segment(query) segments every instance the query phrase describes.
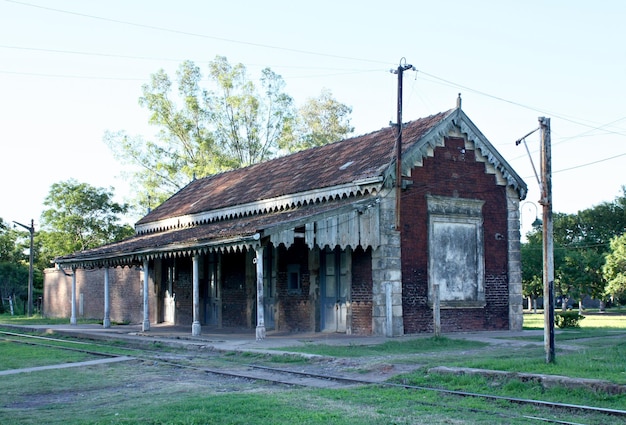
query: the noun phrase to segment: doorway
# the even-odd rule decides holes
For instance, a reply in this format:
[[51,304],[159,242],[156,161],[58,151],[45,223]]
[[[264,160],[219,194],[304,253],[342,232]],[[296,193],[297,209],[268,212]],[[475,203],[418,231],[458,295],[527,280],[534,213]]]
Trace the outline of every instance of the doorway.
[[328,248],[321,255],[321,298],[320,302],[321,312],[321,332],[337,332],[342,333],[347,331],[347,322],[350,288],[351,284],[350,280],[351,276],[351,258],[349,249],[342,251],[338,248],[332,250]]

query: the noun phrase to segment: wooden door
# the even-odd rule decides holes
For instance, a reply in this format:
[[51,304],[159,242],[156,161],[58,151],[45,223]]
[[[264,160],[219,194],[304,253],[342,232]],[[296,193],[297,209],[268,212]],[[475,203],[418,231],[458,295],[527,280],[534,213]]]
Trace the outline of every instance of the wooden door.
[[321,291],[321,330],[324,332],[346,332],[347,328],[347,316],[348,302],[350,290],[350,280],[349,253],[338,249],[332,250],[327,249],[322,256]]

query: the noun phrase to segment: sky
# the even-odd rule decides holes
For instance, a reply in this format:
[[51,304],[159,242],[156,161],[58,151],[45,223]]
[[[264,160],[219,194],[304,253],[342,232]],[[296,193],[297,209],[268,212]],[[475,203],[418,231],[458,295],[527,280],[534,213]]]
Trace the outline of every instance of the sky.
[[149,138],[157,129],[148,124],[148,112],[138,104],[142,86],[161,68],[172,76],[182,61],[193,60],[205,73],[215,56],[225,56],[231,64],[242,63],[254,81],[267,66],[285,79],[285,90],[299,106],[328,88],[336,100],[352,108],[351,122],[357,135],[378,130],[396,121],[397,76],[389,72],[402,62],[415,66],[416,70],[403,73],[403,122],[454,108],[460,92],[463,110],[528,185],[528,197],[520,204],[523,233],[541,212],[539,187],[532,164],[539,168],[539,131],[525,139],[531,155],[514,142],[538,127],[538,117],[549,117],[551,122],[553,212],[574,213],[620,197],[626,181],[626,51],[624,22],[626,2],[614,1],[422,1],[320,0],[313,2],[280,1],[138,0],[0,0],[0,217],[6,221],[35,222],[36,229],[52,184],[74,179],[96,187],[113,188],[116,200],[123,203],[134,190],[123,176],[124,169],[103,141],[105,131],[121,131]]

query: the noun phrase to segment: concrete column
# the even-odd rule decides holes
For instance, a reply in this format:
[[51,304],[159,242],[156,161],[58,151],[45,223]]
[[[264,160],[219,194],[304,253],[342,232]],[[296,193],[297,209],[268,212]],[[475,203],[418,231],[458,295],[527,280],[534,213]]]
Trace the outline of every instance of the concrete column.
[[72,268],[72,276],[71,299],[71,310],[70,325],[76,325],[77,323],[76,312],[76,268]]
[[264,311],[263,276],[263,246],[258,245],[255,249],[256,253],[256,271],[257,293],[257,316],[256,339],[258,341],[265,339],[266,335],[266,330],[264,322]]
[[143,270],[144,274],[143,287],[143,316],[142,331],[150,331],[149,306],[149,261],[146,257],[143,262]]
[[105,266],[104,271],[104,309],[103,328],[111,328],[110,313],[110,309],[109,286],[109,268]]
[[192,267],[193,303],[193,315],[192,332],[192,336],[200,336],[201,332],[201,325],[199,320],[200,312],[199,289],[199,258],[197,253],[192,256]]

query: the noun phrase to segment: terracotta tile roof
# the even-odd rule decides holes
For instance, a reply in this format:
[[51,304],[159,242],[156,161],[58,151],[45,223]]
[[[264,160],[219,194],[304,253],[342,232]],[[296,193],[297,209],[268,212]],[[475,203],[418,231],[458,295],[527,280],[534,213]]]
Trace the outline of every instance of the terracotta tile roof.
[[311,204],[290,210],[274,213],[214,222],[202,225],[134,236],[114,243],[60,257],[54,260],[60,264],[80,264],[87,267],[94,266],[99,266],[108,261],[110,265],[141,264],[138,255],[174,253],[188,250],[220,245],[222,247],[229,245],[224,241],[233,240],[233,246],[241,245],[242,238],[251,238],[254,234],[277,225],[288,225],[301,226],[307,219],[332,211],[342,210],[360,202],[354,199],[342,199],[316,204]]
[[[395,157],[395,128],[388,127],[377,131],[315,148],[306,150],[251,166],[226,172],[193,181],[137,222],[138,225],[157,221],[162,219],[209,211],[214,209],[234,206],[265,199],[343,184],[370,177],[379,176]],[[403,150],[407,149],[429,130],[450,114],[451,110],[407,123],[403,129]]]

